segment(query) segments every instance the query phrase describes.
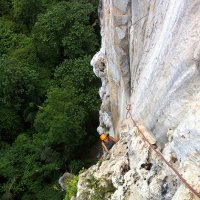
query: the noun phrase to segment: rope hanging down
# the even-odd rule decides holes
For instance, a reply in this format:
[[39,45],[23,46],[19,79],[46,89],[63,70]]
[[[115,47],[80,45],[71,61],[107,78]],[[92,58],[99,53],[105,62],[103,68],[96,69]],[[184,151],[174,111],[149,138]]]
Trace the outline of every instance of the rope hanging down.
[[127,104],[126,107],[127,112],[126,114],[126,118],[128,118],[128,114],[129,115],[135,127],[137,127],[138,131],[142,136],[145,141],[146,142],[147,142],[152,150],[159,156],[160,156],[160,157],[171,169],[179,178],[190,191],[198,197],[200,198],[200,193],[199,193],[185,180],[182,176],[173,166],[173,165],[166,160],[160,151],[156,150],[156,147],[150,143],[143,133],[140,130],[138,126],[132,116],[131,111],[130,113],[131,109],[131,104]]

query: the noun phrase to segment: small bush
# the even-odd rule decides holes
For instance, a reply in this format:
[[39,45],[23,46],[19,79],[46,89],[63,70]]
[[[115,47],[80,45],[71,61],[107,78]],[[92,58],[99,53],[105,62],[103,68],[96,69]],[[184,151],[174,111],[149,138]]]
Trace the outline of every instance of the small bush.
[[[91,176],[88,180],[88,182],[90,186],[93,190],[93,192],[90,197],[91,200],[103,200],[101,199],[107,200],[105,199],[110,199],[111,195],[114,193],[115,189],[111,181],[110,180],[102,179],[99,180],[97,179],[93,176]],[[107,186],[102,186],[101,182],[105,182]]]
[[77,190],[78,176],[74,176],[71,180],[72,181],[68,181],[70,182],[66,185],[66,195],[64,200],[69,200],[72,198],[70,197],[76,196]]

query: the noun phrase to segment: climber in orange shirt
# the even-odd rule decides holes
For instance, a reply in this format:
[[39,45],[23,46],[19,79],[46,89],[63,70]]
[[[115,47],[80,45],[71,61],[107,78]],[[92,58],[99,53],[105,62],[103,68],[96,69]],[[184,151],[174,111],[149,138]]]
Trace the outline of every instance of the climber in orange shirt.
[[105,152],[108,153],[109,153],[109,151],[118,140],[117,140],[111,136],[109,136],[109,134],[102,133],[100,136],[100,138],[102,142],[102,146]]

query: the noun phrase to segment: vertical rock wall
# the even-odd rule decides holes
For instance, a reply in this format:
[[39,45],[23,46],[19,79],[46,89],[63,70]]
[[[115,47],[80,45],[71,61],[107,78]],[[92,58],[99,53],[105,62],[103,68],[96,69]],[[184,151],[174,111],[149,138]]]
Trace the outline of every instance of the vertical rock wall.
[[[141,139],[131,121],[126,119],[126,130],[123,131],[127,103],[131,105],[131,113],[134,119],[139,125],[143,125],[148,133],[150,138],[157,143],[159,149],[165,157],[167,161],[172,162],[179,172],[197,192],[200,192],[200,0],[99,0],[99,13],[101,24],[102,45],[100,50],[91,61],[95,74],[102,79],[102,86],[99,91],[102,102],[100,113],[100,124],[97,130],[100,134],[104,131],[116,136],[121,136],[118,147],[114,147],[111,158],[108,162],[93,168],[86,173],[95,174],[96,178],[108,176],[117,190],[110,199],[143,199],[160,200],[199,199],[190,190],[186,189],[184,185],[170,169],[158,159]],[[101,170],[107,167],[107,172]],[[137,191],[136,197],[132,191]],[[126,171],[122,171],[125,165]]]
[[120,123],[126,116],[126,103],[131,103],[131,111],[134,118],[138,123],[144,125],[155,137],[159,143],[164,144],[168,142],[167,135],[168,129],[173,130],[173,148],[180,160],[184,160],[189,157],[194,161],[200,163],[199,157],[200,147],[200,58],[200,0],[191,0],[156,0],[152,1],[142,0],[100,0],[99,12],[101,24],[102,46],[100,51],[94,57],[92,61],[96,75],[102,79],[102,86],[100,89],[100,95],[102,99],[102,104],[100,112],[100,127],[98,128],[99,134],[103,131],[110,131],[110,134],[118,135]]
[[111,135],[114,135],[112,127],[117,135],[117,128],[121,119],[124,117],[124,109],[126,101],[130,98],[130,86],[131,82],[129,47],[129,36],[131,21],[131,4],[130,0],[116,1],[100,1],[99,12],[101,23],[102,46],[100,51],[94,57],[91,63],[94,67],[95,74],[102,79],[102,86],[100,90],[100,95],[102,99],[102,105],[100,113],[100,124],[99,133],[101,133],[103,127],[103,130],[109,130]]

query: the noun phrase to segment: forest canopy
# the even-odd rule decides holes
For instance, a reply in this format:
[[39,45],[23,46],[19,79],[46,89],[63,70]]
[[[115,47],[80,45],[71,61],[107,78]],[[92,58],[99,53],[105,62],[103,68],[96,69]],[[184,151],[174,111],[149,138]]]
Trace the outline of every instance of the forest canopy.
[[98,113],[100,102],[98,94],[99,81],[93,73],[90,64],[91,58],[99,48],[99,28],[97,12],[97,6],[98,0],[67,0],[63,1],[57,0],[0,0],[0,95],[0,199],[9,200],[62,200],[64,195],[57,184],[58,177],[72,166],[77,170],[76,159],[78,164],[83,163],[79,168],[85,164],[80,161],[83,150],[86,154],[88,149],[96,140],[96,128],[98,121]]

